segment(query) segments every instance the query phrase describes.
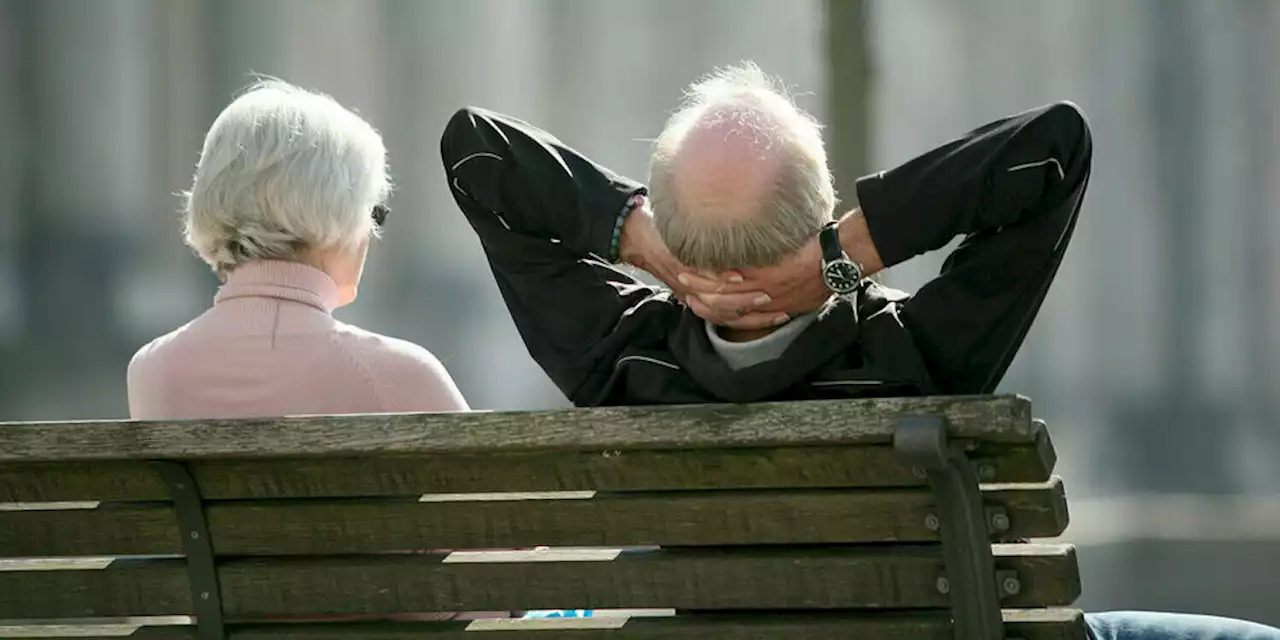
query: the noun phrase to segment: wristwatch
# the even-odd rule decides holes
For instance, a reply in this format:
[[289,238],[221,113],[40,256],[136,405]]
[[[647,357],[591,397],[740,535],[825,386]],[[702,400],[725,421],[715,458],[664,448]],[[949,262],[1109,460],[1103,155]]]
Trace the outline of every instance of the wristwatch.
[[859,265],[850,259],[841,246],[838,234],[838,222],[832,221],[825,225],[819,233],[819,241],[823,256],[822,269],[823,280],[828,289],[836,295],[845,296],[858,291],[862,277],[862,270]]

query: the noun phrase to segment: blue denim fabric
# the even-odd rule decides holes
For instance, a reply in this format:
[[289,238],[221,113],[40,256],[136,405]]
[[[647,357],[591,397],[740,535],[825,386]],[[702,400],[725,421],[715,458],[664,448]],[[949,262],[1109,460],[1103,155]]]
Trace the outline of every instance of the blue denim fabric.
[[[1093,640],[1280,640],[1280,629],[1242,620],[1202,615],[1137,611],[1116,611],[1085,614],[1086,625]],[[573,618],[592,617],[592,610],[527,611],[523,618]]]
[[1116,611],[1085,614],[1086,623],[1093,640],[1280,640],[1280,629],[1242,620],[1202,615],[1137,611]]

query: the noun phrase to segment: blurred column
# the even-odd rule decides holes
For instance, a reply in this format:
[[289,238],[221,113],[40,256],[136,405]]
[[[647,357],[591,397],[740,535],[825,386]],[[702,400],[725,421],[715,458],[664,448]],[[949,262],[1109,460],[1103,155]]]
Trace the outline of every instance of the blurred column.
[[[255,74],[287,76],[286,70],[281,68],[288,41],[288,20],[282,2],[253,0],[201,0],[201,10],[205,18],[209,57],[207,63],[211,81],[209,99],[217,112],[229,102],[234,94],[252,82]],[[314,53],[323,58],[326,53],[333,55],[341,48],[336,45]]]
[[[681,34],[689,25],[664,23],[658,16],[681,9],[664,0],[641,5],[623,0],[596,0],[586,3],[573,0],[557,0],[545,4],[548,14],[547,65],[556,70],[554,88],[547,92],[548,112],[544,126],[571,145],[609,168],[641,181],[646,179],[649,139],[656,135],[678,94],[665,94],[663,85],[680,83],[678,67],[669,63],[687,51],[677,36],[663,43],[662,29],[670,28]],[[699,23],[711,3],[702,2],[682,9],[693,24]]]
[[1202,300],[1212,315],[1199,327],[1201,352],[1198,358],[1206,374],[1202,382],[1218,428],[1230,428],[1218,437],[1227,439],[1229,459],[1222,461],[1233,473],[1238,491],[1274,492],[1280,473],[1274,462],[1280,443],[1269,417],[1268,313],[1275,288],[1269,284],[1268,255],[1276,241],[1268,233],[1269,219],[1274,217],[1269,186],[1273,180],[1271,131],[1275,106],[1271,101],[1271,62],[1268,49],[1274,36],[1267,23],[1269,10],[1265,4],[1248,0],[1198,4],[1197,30],[1203,33],[1207,66],[1205,100],[1210,111],[1207,121],[1208,144],[1202,155],[1207,158],[1206,193],[1199,211],[1207,257],[1205,267],[1210,281]]
[[[26,39],[22,23],[30,9],[17,0],[2,0],[0,4],[0,353],[17,342],[23,325],[23,295],[20,289],[19,236],[22,223],[23,199],[23,179],[29,141],[25,135],[25,119],[23,83]],[[5,373],[0,365],[0,380],[4,379]]]
[[1163,307],[1158,322],[1149,329],[1161,335],[1160,393],[1143,406],[1139,403],[1117,417],[1119,446],[1133,457],[1127,467],[1131,489],[1140,491],[1217,493],[1228,490],[1232,473],[1225,445],[1232,436],[1235,417],[1212,411],[1206,391],[1207,368],[1200,349],[1203,323],[1229,320],[1231,311],[1208,307],[1210,285],[1207,232],[1211,225],[1230,225],[1230,215],[1214,214],[1207,184],[1210,179],[1209,132],[1213,124],[1206,81],[1205,31],[1197,18],[1197,4],[1194,0],[1154,0],[1141,3],[1149,78],[1144,92],[1145,108],[1155,127],[1146,162],[1152,167],[1160,225],[1158,230],[1163,268],[1154,286],[1163,289]]
[[[967,43],[960,26],[972,6],[950,0],[918,0],[911,2],[876,0],[867,10],[868,36],[876,67],[885,71],[875,75],[876,89],[869,97],[874,125],[869,132],[870,170],[888,169],[956,135],[974,124],[968,110],[968,101],[975,85],[969,78],[970,68],[966,60]],[[936,275],[943,256],[935,254],[915,259],[889,269],[883,279],[890,286],[913,291]]]
[[[544,2],[394,0],[387,3],[387,64],[391,78],[387,139],[399,185],[393,202],[395,231],[377,247],[382,256],[371,260],[395,259],[386,276],[390,296],[387,316],[377,326],[397,336],[417,342],[432,350],[447,367],[474,408],[531,408],[563,405],[564,400],[529,357],[498,294],[480,245],[451,197],[441,165],[439,139],[454,111],[466,105],[481,106],[516,115],[533,123],[546,124],[551,99],[567,80],[566,73],[547,64],[549,4]],[[584,47],[581,56],[598,55]]]
[[[1259,226],[1266,243],[1263,252],[1267,258],[1264,270],[1267,275],[1262,285],[1269,292],[1270,300],[1262,329],[1269,357],[1267,374],[1264,378],[1264,395],[1269,401],[1271,418],[1280,417],[1280,65],[1269,64],[1270,97],[1267,101],[1271,126],[1268,181],[1270,200]],[[1273,36],[1280,32],[1280,2],[1265,2],[1268,16],[1262,21],[1264,30],[1269,34],[1264,52],[1265,60],[1270,61],[1280,59],[1280,39]]]
[[139,195],[147,203],[129,211],[137,245],[135,259],[126,264],[116,308],[131,346],[137,346],[190,320],[210,304],[215,278],[183,242],[179,192],[188,189],[206,129],[214,113],[208,106],[209,68],[207,58],[207,28],[201,0],[153,0],[147,4],[145,17],[154,36],[148,47],[150,75],[146,80],[148,106],[147,135],[139,144],[151,154],[148,192]]
[[[1256,50],[1248,2],[1198,3],[1193,8],[1200,53],[1204,60],[1204,91],[1180,96],[1181,101],[1202,102],[1205,113],[1200,122],[1204,135],[1199,146],[1185,149],[1182,154],[1204,158],[1202,171],[1188,172],[1184,181],[1202,184],[1202,198],[1179,206],[1194,216],[1188,240],[1203,248],[1205,280],[1212,283],[1196,295],[1198,306],[1208,307],[1210,316],[1196,326],[1197,368],[1205,374],[1197,383],[1214,402],[1237,408],[1253,401],[1256,364],[1264,352],[1252,350],[1266,345],[1254,344],[1251,318],[1262,317],[1266,291],[1253,291],[1261,266],[1253,264],[1253,222],[1266,209],[1267,147],[1266,123],[1271,106],[1265,103],[1265,72],[1249,60]],[[1198,44],[1183,42],[1180,47]]]
[[827,63],[827,126],[826,133],[830,168],[836,179],[836,189],[841,201],[841,213],[857,201],[855,182],[858,177],[870,172],[868,142],[869,110],[871,91],[871,68],[867,33],[869,28],[867,19],[868,3],[862,0],[825,0],[825,40]]
[[[99,408],[118,413],[124,406],[124,365],[132,342],[124,339],[118,309],[123,278],[140,257],[147,226],[153,223],[156,184],[154,167],[155,115],[149,81],[153,73],[156,0],[42,0],[33,4],[34,18],[29,32],[35,63],[30,97],[34,106],[28,130],[39,145],[33,145],[33,192],[23,254],[30,325],[26,366],[33,384],[38,384],[42,373],[57,374],[60,385],[32,396],[32,403],[47,401],[51,410],[99,414]],[[68,393],[81,399],[73,408],[65,404]]]

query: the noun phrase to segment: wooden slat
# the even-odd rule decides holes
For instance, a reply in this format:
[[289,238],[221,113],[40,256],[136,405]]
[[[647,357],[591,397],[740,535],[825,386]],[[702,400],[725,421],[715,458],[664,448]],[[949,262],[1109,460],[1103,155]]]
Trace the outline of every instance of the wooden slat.
[[[939,535],[925,525],[927,516],[936,513],[933,496],[923,488],[863,491],[846,490],[606,494],[590,499],[418,502],[414,501],[361,500],[213,502],[207,507],[206,516],[216,553],[223,555],[350,554],[412,549],[462,549],[549,546],[690,546],[807,544],[934,541]],[[0,556],[151,555],[182,554],[182,545],[173,510],[167,506],[107,506],[95,509],[14,511],[0,510]],[[1061,481],[1056,478],[1048,484],[990,486],[983,496],[986,503],[1006,507],[1012,526],[1004,538],[1054,537],[1065,531],[1067,508]]]
[[[664,550],[622,554],[610,561],[572,561],[560,553],[540,552],[548,561],[500,561],[511,552],[473,558],[465,563],[457,553],[446,557],[425,555],[243,560],[225,563],[218,568],[224,606],[229,616],[313,615],[472,610],[515,610],[549,608],[803,609],[946,607],[949,599],[935,590],[942,563],[937,546],[716,551]],[[189,614],[191,610],[184,566],[180,560],[117,561],[105,570],[65,571],[0,571],[0,618],[159,615]],[[1069,605],[1080,593],[1075,551],[1068,545],[996,545],[997,568],[1017,570],[1023,589],[1005,603],[1012,607]],[[602,550],[588,550],[581,558],[598,558]]]
[[[297,497],[354,497],[489,492],[580,491],[656,491],[690,489],[749,489],[920,486],[923,482],[885,445],[868,446],[749,448],[714,450],[664,450],[436,455],[432,456],[384,456],[289,459],[198,461],[189,465],[203,495],[213,499]],[[66,463],[0,463],[0,502],[19,502],[168,500],[168,494],[151,469],[139,461],[97,461]],[[1042,427],[1036,442],[1021,445],[981,444],[974,454],[993,463],[996,482],[1042,482],[1049,478],[1055,457]]]
[[[850,638],[874,638],[878,640],[951,640],[953,636],[949,616],[941,611],[875,614],[817,612],[746,615],[706,614],[620,619],[605,617],[582,620],[504,620],[473,622],[375,622],[347,624],[233,625],[229,630],[229,640],[415,640],[426,636],[435,640],[475,640],[477,630],[501,630],[497,638],[540,640],[563,637],[585,640],[671,639],[676,640],[791,640],[798,637],[810,640],[846,640]],[[1004,610],[1006,634],[1026,640],[1087,640],[1082,612],[1070,609]],[[189,626],[141,628],[129,638],[136,640],[196,640],[195,629]],[[27,628],[21,636],[10,628],[0,626],[1,637],[50,638],[59,636],[33,634],[40,630]],[[81,637],[117,640],[122,635],[98,635]]]
[[79,640],[119,640],[123,638],[162,640],[198,639],[192,616],[155,616],[117,618],[107,617],[72,619],[0,619],[0,638],[75,638]]
[[944,415],[954,438],[1030,443],[1036,436],[1028,399],[1012,396],[936,397],[719,405],[575,409],[537,412],[394,414],[216,421],[33,423],[0,424],[0,461],[114,460],[148,458],[186,459],[392,453],[441,453],[556,450],[573,451],[890,443],[896,419],[906,414]]

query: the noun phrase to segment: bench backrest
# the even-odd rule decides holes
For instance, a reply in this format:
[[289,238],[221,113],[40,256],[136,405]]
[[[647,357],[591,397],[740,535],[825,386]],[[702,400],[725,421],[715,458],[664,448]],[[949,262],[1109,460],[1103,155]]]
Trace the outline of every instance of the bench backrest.
[[[958,518],[941,508],[937,476],[903,457],[900,421],[911,416],[940,417],[949,442],[981,480],[982,541],[1058,536],[1067,524],[1066,503],[1046,431],[1021,397],[899,399],[744,405],[588,409],[525,413],[407,414],[229,421],[0,424],[0,577],[0,637],[7,625],[89,623],[95,619],[195,615],[203,625],[141,626],[135,637],[338,638],[462,637],[463,632],[492,629],[517,637],[568,637],[632,638],[951,637],[956,558],[940,543]],[[1081,590],[1073,548],[1065,545],[998,544],[990,549],[1007,634],[1027,639],[1084,638],[1079,612],[1066,609]],[[531,609],[678,609],[677,617],[600,617],[574,621],[430,621],[414,615],[389,624],[333,617]],[[53,627],[32,627],[23,633],[51,634]],[[132,632],[139,620],[115,630]]]

